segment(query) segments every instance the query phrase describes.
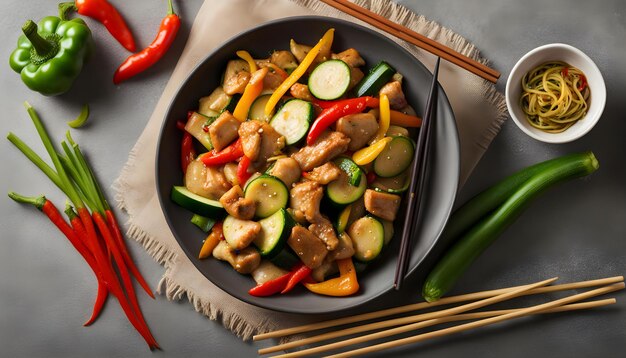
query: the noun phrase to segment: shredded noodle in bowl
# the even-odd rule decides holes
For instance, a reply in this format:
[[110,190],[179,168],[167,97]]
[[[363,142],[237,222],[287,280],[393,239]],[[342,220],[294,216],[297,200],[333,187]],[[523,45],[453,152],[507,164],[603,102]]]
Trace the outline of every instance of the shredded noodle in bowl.
[[520,104],[530,124],[534,127],[550,133],[558,133],[563,132],[585,116],[587,112],[590,92],[585,75],[581,70],[566,63],[557,61],[545,63],[528,72],[522,79],[521,83],[522,89],[522,95],[520,99]]

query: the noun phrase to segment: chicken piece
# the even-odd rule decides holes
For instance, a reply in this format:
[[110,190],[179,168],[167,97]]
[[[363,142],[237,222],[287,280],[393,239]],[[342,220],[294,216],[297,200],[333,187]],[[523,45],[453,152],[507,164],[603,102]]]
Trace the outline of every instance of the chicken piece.
[[311,93],[307,85],[299,83],[296,83],[290,87],[290,94],[294,97],[300,99],[313,102],[315,99]]
[[332,223],[326,218],[320,215],[320,217],[316,218],[315,222],[308,227],[311,232],[324,242],[328,251],[332,251],[336,249],[339,245],[339,241],[333,227]]
[[372,113],[358,113],[341,117],[336,124],[336,130],[346,135],[351,140],[348,146],[348,150],[352,151],[356,151],[366,146],[369,141],[374,137],[379,128],[376,118]]
[[230,246],[227,242],[222,240],[218,244],[213,251],[213,255],[216,259],[229,262],[234,269],[241,274],[250,274],[258,267],[261,261],[260,255],[257,250],[251,247],[244,248],[238,252]]
[[353,256],[355,252],[352,240],[345,231],[338,236],[338,245],[335,250],[331,251],[327,257],[329,259],[336,260],[348,258]]
[[313,144],[302,147],[298,152],[294,153],[291,157],[297,161],[303,171],[308,171],[329,161],[347,150],[350,140],[350,138],[340,132],[334,131],[326,131],[321,134]]
[[292,38],[290,41],[290,50],[291,52],[297,60],[298,62],[302,62],[304,58],[312,48],[311,46],[304,45],[296,43]]
[[314,181],[320,184],[325,185],[339,178],[341,174],[341,169],[336,165],[332,162],[328,162],[324,164],[315,168],[311,171],[306,174],[306,179]]
[[302,262],[309,268],[314,269],[320,266],[328,253],[326,246],[318,237],[302,226],[294,226],[287,242],[290,247],[299,257]]
[[350,213],[346,226],[348,227],[354,222],[360,218],[366,215],[366,211],[364,203],[364,199],[362,195],[358,200],[349,205],[351,206]]
[[239,59],[228,61],[224,77],[223,86],[224,92],[228,95],[233,95],[237,93],[243,93],[244,90],[251,77],[248,63],[246,61]]
[[270,171],[270,175],[278,178],[289,188],[300,178],[301,174],[301,170],[298,163],[292,158],[287,157],[278,159],[273,166]]
[[398,110],[402,109],[408,105],[400,83],[399,81],[393,81],[386,84],[380,89],[379,94],[380,95],[384,94],[388,97],[391,109]]
[[248,198],[244,198],[244,193],[239,185],[235,185],[220,198],[219,201],[224,207],[227,213],[238,219],[245,220],[249,220],[253,218],[256,210],[256,205],[254,201]]
[[227,180],[220,167],[208,167],[198,160],[193,160],[188,166],[185,175],[185,185],[187,189],[196,194],[213,200],[217,200],[232,187],[231,185]]
[[288,51],[284,50],[274,51],[271,55],[269,61],[273,63],[279,67],[287,72],[291,71],[297,67],[298,63],[296,59],[292,53]]
[[316,182],[312,181],[306,181],[304,182],[297,183],[290,189],[290,207],[292,210],[294,218],[300,223],[307,221],[311,223],[316,222],[322,217],[319,211],[321,201],[324,195],[322,186]]
[[350,82],[348,88],[348,90],[350,90],[356,86],[363,78],[365,76],[362,70],[361,70],[357,67],[351,67],[350,70],[351,75]]
[[215,150],[218,152],[223,149],[239,136],[238,131],[241,122],[234,117],[229,111],[224,111],[208,128],[211,142]]
[[337,54],[333,54],[331,58],[341,60],[347,64],[351,67],[356,67],[363,66],[365,63],[364,59],[360,55],[358,51],[353,48],[350,48],[346,50]]
[[337,264],[335,260],[330,258],[330,252],[324,260],[320,266],[312,270],[311,276],[315,281],[320,282],[324,281],[326,277],[333,275],[339,272]]
[[272,71],[268,71],[263,80],[263,86],[264,90],[269,90],[273,91],[281,85],[284,80],[282,76],[277,73]]
[[262,260],[260,264],[251,274],[257,285],[267,282],[282,276],[290,272],[275,265],[269,260]]
[[234,250],[240,250],[248,247],[257,236],[261,230],[261,226],[258,222],[247,220],[242,220],[232,217],[227,217],[224,222],[224,225],[230,225],[233,229],[226,232],[230,234],[224,236],[226,241]]
[[253,165],[257,168],[263,167],[269,157],[278,154],[285,145],[285,138],[277,132],[266,122],[258,120],[251,120],[241,123],[238,133],[241,138],[244,154],[253,161]]
[[230,184],[234,186],[235,185],[243,185],[243,183],[239,183],[237,175],[238,165],[236,162],[231,162],[224,165],[224,169],[223,170],[225,177]]
[[397,195],[375,191],[371,189],[367,189],[364,195],[364,201],[366,210],[372,214],[386,220],[394,221],[400,205],[401,198]]

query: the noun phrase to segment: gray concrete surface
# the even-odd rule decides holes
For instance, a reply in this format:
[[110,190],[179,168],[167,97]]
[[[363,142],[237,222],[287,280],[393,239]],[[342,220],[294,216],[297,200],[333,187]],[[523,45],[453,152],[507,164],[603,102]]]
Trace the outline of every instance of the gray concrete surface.
[[[622,0],[525,0],[404,0],[399,2],[459,33],[475,43],[503,74],[497,88],[503,91],[506,78],[517,59],[536,46],[553,42],[571,43],[591,56],[604,74],[608,92],[607,105],[602,120],[587,136],[570,144],[551,145],[538,142],[523,134],[512,122],[507,122],[459,196],[460,202],[504,176],[527,165],[565,153],[593,149],[600,161],[601,169],[591,177],[560,186],[542,196],[469,270],[454,292],[466,292],[518,284],[559,275],[563,282],[626,274],[626,171],[624,167],[626,128],[624,119],[626,84],[626,7]],[[90,329],[81,326],[91,308],[96,288],[92,275],[67,242],[33,209],[15,204],[7,198],[0,200],[0,357],[229,357],[252,356],[268,343],[243,342],[219,324],[196,313],[187,301],[170,302],[160,295],[153,301],[140,294],[140,302],[149,323],[164,351],[150,352],[112,300],[101,317]],[[0,57],[5,59],[0,69],[0,133],[15,132],[38,150],[43,151],[21,103],[26,99],[39,110],[54,137],[59,139],[67,128],[64,123],[77,115],[82,104],[88,102],[92,110],[89,126],[74,135],[93,158],[94,169],[105,184],[115,180],[153,109],[183,47],[201,0],[174,1],[184,21],[181,33],[167,57],[138,80],[116,87],[111,84],[112,73],[127,54],[100,25],[88,20],[96,38],[98,56],[87,65],[72,91],[62,96],[48,99],[28,90],[6,64],[23,20],[56,13],[56,2],[39,0],[4,0],[0,24],[4,35],[0,43]],[[394,356],[462,357],[617,357],[626,349],[626,295],[617,292],[618,305],[593,311],[523,319],[388,352]],[[65,198],[7,142],[1,141],[0,193],[12,190],[30,195],[43,193],[60,204]],[[122,8],[140,46],[149,44],[165,10],[164,1],[110,1]],[[163,271],[134,241],[128,246],[149,283],[155,288]],[[418,296],[418,277],[399,294],[391,294],[373,303],[371,307],[386,307]],[[538,297],[519,300],[521,306],[539,302]]]

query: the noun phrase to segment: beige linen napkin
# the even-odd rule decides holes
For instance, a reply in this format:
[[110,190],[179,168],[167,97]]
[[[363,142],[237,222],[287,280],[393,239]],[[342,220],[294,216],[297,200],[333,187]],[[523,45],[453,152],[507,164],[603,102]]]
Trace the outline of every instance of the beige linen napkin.
[[[280,313],[255,307],[235,299],[214,285],[197,270],[182,251],[169,229],[159,205],[156,192],[154,161],[158,135],[166,109],[180,84],[200,61],[215,48],[227,39],[247,29],[267,21],[290,16],[316,14],[355,20],[318,1],[298,0],[206,0],[197,14],[187,43],[176,67],[147,125],[130,154],[129,159],[115,185],[119,206],[129,214],[128,235],[141,243],[152,257],[165,266],[165,272],[158,288],[158,293],[165,293],[169,300],[178,300],[186,296],[197,311],[214,320],[220,320],[223,325],[246,340],[258,332],[302,323],[315,318],[308,316]],[[443,61],[438,80],[446,91],[456,115],[461,144],[461,183],[463,183],[482,155],[506,118],[506,107],[502,95],[496,91],[493,85]],[[485,62],[479,55],[475,47],[460,36],[388,0],[355,1],[394,21],[409,27],[478,60]],[[399,40],[391,38],[405,47],[430,68],[434,65],[434,57]],[[237,21],[232,21],[232,14],[237,14]]]

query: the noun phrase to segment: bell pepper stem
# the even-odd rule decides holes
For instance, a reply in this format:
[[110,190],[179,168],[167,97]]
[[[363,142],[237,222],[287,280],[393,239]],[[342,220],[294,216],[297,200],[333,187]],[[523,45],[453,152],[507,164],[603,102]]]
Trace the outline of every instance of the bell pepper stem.
[[51,52],[56,50],[55,45],[38,34],[38,27],[36,23],[31,20],[27,20],[23,26],[22,30],[24,34],[28,39],[31,43],[36,52],[40,56],[45,57],[49,57]]
[[59,18],[64,21],[68,19],[68,14],[71,12],[75,12],[78,10],[74,2],[62,2],[64,3],[59,3],[58,7],[59,13]]

